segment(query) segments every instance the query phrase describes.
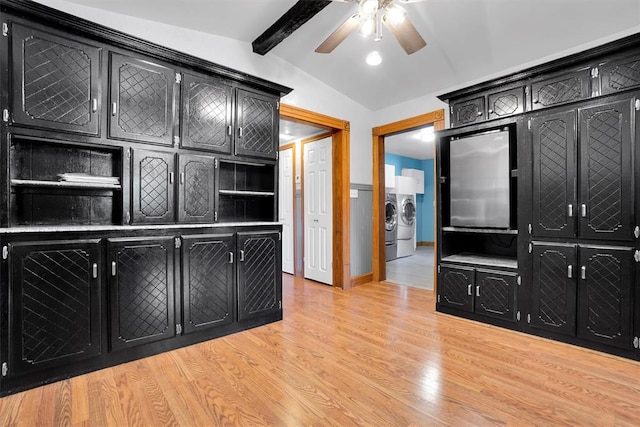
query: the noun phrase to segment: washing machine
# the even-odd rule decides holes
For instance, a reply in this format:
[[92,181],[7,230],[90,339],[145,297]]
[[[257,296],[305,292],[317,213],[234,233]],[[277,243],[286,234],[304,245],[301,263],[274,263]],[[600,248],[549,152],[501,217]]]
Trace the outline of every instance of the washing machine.
[[397,258],[397,246],[398,216],[398,208],[396,194],[391,193],[387,193],[385,197],[385,256],[386,262]]
[[399,213],[398,215],[397,250],[397,257],[403,257],[413,255],[415,251],[416,221],[416,209],[415,194],[397,194],[397,201]]

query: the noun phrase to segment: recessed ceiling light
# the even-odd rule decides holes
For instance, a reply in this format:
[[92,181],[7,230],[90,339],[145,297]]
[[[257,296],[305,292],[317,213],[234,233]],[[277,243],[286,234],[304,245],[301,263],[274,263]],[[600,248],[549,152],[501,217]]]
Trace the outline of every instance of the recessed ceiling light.
[[371,66],[376,66],[382,63],[382,58],[378,51],[374,51],[370,53],[369,53],[366,58],[366,63]]

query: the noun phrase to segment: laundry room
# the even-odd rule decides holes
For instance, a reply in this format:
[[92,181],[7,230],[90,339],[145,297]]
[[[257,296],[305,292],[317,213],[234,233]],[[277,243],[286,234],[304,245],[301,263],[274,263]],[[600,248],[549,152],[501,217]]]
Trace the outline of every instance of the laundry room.
[[405,285],[433,289],[434,207],[434,126],[427,126],[422,128],[385,137],[385,253],[387,280]]

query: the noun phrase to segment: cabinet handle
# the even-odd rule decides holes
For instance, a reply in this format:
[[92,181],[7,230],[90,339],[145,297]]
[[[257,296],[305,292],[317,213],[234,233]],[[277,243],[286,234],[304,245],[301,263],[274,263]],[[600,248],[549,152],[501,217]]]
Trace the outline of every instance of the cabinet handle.
[[240,262],[244,262],[245,260],[245,255],[244,250],[240,250],[239,253],[240,257],[239,255],[239,260]]
[[112,104],[112,115],[115,116],[116,116],[117,112],[117,104],[118,103],[114,102]]
[[229,125],[228,124],[227,129],[228,136],[231,136],[232,134],[232,127],[233,126]]
[[539,100],[538,99],[534,99],[532,102],[535,104],[538,104],[539,102]]
[[242,138],[243,136],[243,127],[239,127],[239,137]]
[[173,184],[174,180],[174,174],[175,173],[171,172],[169,174],[169,183],[172,184]]
[[581,215],[584,219],[587,215],[587,208],[586,204],[582,204],[581,207]]
[[111,272],[112,276],[116,276],[117,273],[116,268],[116,262],[114,261],[112,261],[111,266]]
[[568,207],[568,215],[571,219],[572,218],[574,213],[573,212],[573,204],[569,204]]
[[98,101],[97,98],[93,98],[92,101],[92,111],[93,113],[97,112],[98,105]]
[[93,277],[93,278],[97,278],[98,276],[98,267],[97,263],[93,263],[92,269]]
[[478,111],[477,114],[477,116],[482,116],[483,114],[483,112],[482,111]]
[[184,184],[184,179],[185,175],[184,172],[181,172],[180,175],[180,184]]
[[472,289],[473,287],[473,285],[469,284],[468,287],[468,294],[470,297],[473,293]]
[[573,278],[573,266],[571,265],[570,264],[567,268],[567,274],[568,278]]
[[480,286],[477,286],[476,289],[476,297],[480,297]]
[[584,280],[586,280],[586,266],[581,266],[581,278]]
[[233,252],[229,252],[229,263],[232,264],[234,263],[234,254]]

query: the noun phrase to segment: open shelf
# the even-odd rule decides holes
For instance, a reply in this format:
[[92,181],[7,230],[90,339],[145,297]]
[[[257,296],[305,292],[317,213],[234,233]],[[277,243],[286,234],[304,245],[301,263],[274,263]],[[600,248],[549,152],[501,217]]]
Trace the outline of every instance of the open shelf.
[[458,254],[451,255],[441,258],[442,262],[447,262],[477,266],[484,266],[499,267],[517,269],[518,266],[517,259],[508,257],[492,256],[483,254],[467,253],[460,253]]
[[515,235],[519,234],[517,230],[507,229],[498,229],[476,228],[454,227],[442,227],[442,230],[448,232],[458,232],[469,233],[492,234],[496,234]]
[[264,221],[270,222],[275,221],[276,206],[275,177],[275,165],[269,164],[230,161],[222,160],[219,167],[218,222],[232,222],[237,221],[241,222]]
[[110,184],[85,183],[79,182],[55,181],[32,180],[13,179],[11,181],[11,186],[16,187],[50,188],[72,188],[85,189],[108,190],[122,190],[122,185]]
[[273,196],[276,194],[274,192],[252,191],[225,190],[220,190],[219,193],[221,195],[243,196],[248,197],[246,196],[268,197]]

